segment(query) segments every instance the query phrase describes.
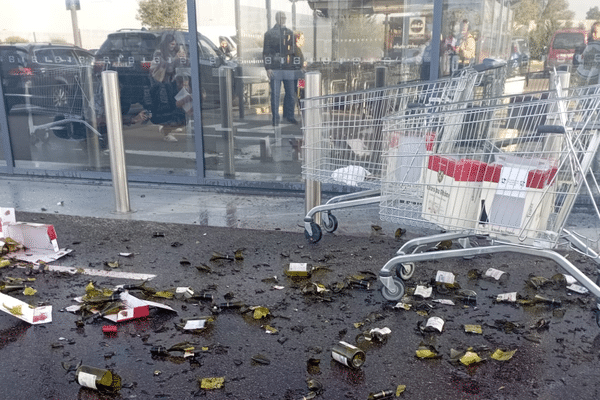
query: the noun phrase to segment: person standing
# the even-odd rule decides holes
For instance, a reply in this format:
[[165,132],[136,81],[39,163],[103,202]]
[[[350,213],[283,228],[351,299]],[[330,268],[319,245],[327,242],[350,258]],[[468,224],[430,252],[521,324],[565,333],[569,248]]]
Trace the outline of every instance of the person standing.
[[465,19],[462,21],[462,25],[461,34],[457,48],[460,62],[460,69],[468,66],[474,61],[476,53],[476,40],[473,34],[469,29],[469,21]]
[[283,109],[283,118],[294,125],[298,123],[294,116],[295,112],[295,105],[297,100],[295,84],[301,67],[301,62],[296,55],[296,46],[294,33],[289,29],[285,27],[286,17],[284,12],[279,11],[275,15],[276,24],[264,34],[263,55],[264,64],[270,83],[272,120],[273,126],[278,126],[280,121],[279,110],[279,104],[282,82],[285,90]]
[[183,47],[178,44],[174,34],[167,32],[162,39],[159,48],[154,53],[150,68],[150,75],[152,79],[152,83],[150,93],[152,100],[151,112],[152,112],[151,122],[159,126],[159,132],[163,134],[165,141],[176,142],[177,140],[173,134],[175,130],[179,129],[185,125],[186,119],[185,113],[182,109],[177,107],[175,97],[178,91],[175,80],[177,69],[189,66],[189,61]]
[[581,85],[594,85],[599,83],[600,67],[600,22],[595,22],[592,26],[588,38],[588,42],[583,51],[580,51],[580,54],[575,54],[573,58],[573,64],[577,66],[575,77],[575,83]]

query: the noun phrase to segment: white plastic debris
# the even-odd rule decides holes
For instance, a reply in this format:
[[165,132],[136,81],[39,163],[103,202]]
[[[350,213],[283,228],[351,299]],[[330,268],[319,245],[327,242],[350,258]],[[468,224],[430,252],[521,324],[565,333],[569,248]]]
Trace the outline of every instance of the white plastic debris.
[[343,168],[337,169],[333,171],[331,176],[335,181],[341,182],[350,186],[356,186],[364,181],[367,176],[372,174],[364,168],[360,166],[349,166]]

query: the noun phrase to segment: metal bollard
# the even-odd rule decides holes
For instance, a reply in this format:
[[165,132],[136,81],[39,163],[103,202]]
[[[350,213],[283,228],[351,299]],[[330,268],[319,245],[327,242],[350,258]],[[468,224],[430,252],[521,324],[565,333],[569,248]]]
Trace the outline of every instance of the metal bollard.
[[114,191],[115,191],[116,213],[126,213],[130,212],[129,196],[122,128],[122,120],[118,76],[117,71],[104,71],[102,74],[103,93],[110,155],[110,161]]
[[221,105],[221,122],[223,134],[223,141],[225,146],[224,157],[224,177],[227,179],[235,179],[234,150],[234,132],[232,106],[233,74],[233,68],[225,66],[219,67],[220,107]]
[[[320,96],[321,92],[321,74],[317,71],[306,72],[305,79],[305,114],[304,116],[306,129],[304,131],[304,143],[307,148],[314,149],[310,151],[305,151],[304,158],[305,165],[312,166],[319,160],[319,155],[315,154],[318,142],[321,134],[320,129],[320,113],[317,100],[311,100],[311,98]],[[305,215],[313,208],[321,204],[321,182],[306,179],[305,192]],[[321,214],[317,212],[314,216],[314,223],[321,224]]]

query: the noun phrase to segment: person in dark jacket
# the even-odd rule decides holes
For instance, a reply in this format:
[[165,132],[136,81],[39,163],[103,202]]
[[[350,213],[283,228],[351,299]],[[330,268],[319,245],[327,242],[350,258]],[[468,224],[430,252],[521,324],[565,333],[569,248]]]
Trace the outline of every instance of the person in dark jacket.
[[297,100],[295,84],[301,71],[302,65],[302,61],[300,57],[296,56],[296,46],[294,33],[289,29],[285,27],[286,17],[285,12],[277,12],[275,16],[276,23],[273,28],[267,31],[264,36],[263,58],[266,71],[270,81],[272,121],[274,126],[278,126],[280,121],[279,110],[279,103],[281,92],[281,83],[283,83],[285,92],[283,108],[283,115],[284,119],[293,124],[297,124],[295,117],[295,107]]
[[584,85],[594,85],[599,83],[600,69],[600,22],[595,22],[591,27],[587,45],[580,55],[575,54],[573,58],[573,64],[577,66],[575,77],[575,84]]

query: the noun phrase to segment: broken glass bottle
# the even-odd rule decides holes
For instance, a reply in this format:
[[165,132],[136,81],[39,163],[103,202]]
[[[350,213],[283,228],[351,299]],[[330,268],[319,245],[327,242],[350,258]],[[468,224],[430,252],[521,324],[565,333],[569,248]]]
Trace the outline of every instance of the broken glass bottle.
[[372,400],[383,399],[391,398],[394,394],[394,390],[384,390],[386,391],[382,391],[374,393],[370,393],[368,397],[368,400]]
[[82,365],[77,369],[76,374],[77,382],[82,386],[107,393],[117,393],[121,388],[121,380],[120,376],[108,370],[84,365]]
[[332,348],[332,358],[336,361],[342,364],[352,368],[357,369],[361,367],[364,363],[365,359],[365,354],[362,350],[357,347],[343,341],[341,341]]

